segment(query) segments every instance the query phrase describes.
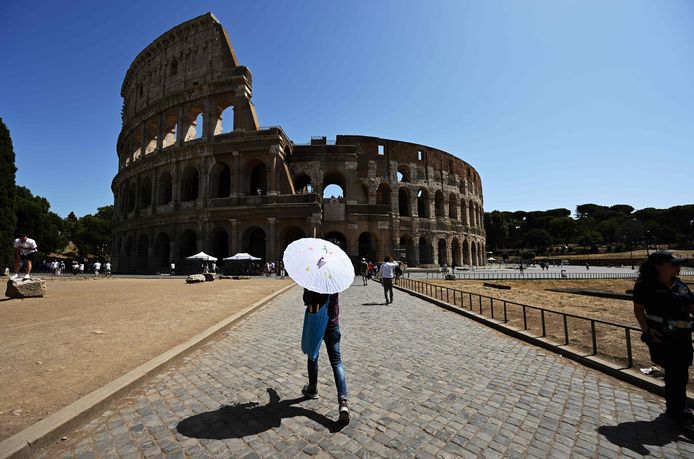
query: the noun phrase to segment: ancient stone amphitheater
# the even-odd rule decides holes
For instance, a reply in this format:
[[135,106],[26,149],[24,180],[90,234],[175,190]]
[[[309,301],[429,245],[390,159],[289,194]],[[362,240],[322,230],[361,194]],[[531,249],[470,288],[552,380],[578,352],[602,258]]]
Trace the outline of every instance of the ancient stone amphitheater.
[[[115,271],[149,273],[161,271],[172,261],[183,267],[185,257],[203,250],[219,258],[244,251],[268,261],[280,260],[285,246],[299,238],[313,235],[337,242],[353,259],[381,260],[386,254],[407,262],[409,266],[482,265],[485,260],[482,187],[479,174],[466,162],[450,154],[424,145],[366,136],[339,135],[331,143],[323,137],[312,138],[309,144],[295,144],[280,127],[260,127],[252,98],[251,70],[239,64],[227,33],[215,17],[208,13],[170,29],[139,53],[128,70],[121,89],[123,126],[117,142],[119,170],[112,183],[115,202],[113,261]],[[338,185],[343,193],[323,198],[323,190],[330,185]]]

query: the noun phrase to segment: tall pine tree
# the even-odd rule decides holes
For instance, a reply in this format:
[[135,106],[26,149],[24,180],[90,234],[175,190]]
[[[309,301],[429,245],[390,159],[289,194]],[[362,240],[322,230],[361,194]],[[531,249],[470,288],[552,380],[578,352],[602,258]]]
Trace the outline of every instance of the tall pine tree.
[[0,268],[4,273],[4,268],[12,266],[14,254],[14,250],[12,243],[17,220],[16,215],[16,205],[15,201],[16,189],[15,180],[16,176],[15,155],[9,130],[8,130],[1,117],[0,120]]

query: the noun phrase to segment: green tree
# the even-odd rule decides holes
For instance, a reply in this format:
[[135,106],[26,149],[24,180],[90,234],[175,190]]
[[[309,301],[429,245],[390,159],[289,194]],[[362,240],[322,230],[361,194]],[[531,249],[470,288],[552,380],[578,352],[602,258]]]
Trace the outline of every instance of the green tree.
[[66,220],[66,225],[72,225],[71,241],[77,246],[81,256],[94,255],[101,257],[110,256],[110,252],[112,225],[113,206],[100,207],[94,215],[89,214],[79,219],[74,218],[74,213],[71,213]]
[[532,229],[526,233],[523,239],[523,247],[533,248],[537,250],[537,252],[542,253],[552,244],[552,236],[547,230],[543,229]]
[[569,216],[553,217],[549,222],[549,231],[556,242],[568,243],[572,240],[576,232],[576,228],[577,226],[576,221]]
[[63,221],[61,217],[50,211],[50,204],[45,198],[38,196],[34,196],[28,188],[21,186],[16,186],[16,205],[17,227],[18,231],[24,232],[30,237],[36,240],[40,252],[46,254],[63,248],[66,242],[62,232]]
[[0,117],[0,268],[11,266],[13,262],[14,254],[14,250],[12,246],[13,235],[16,227],[17,220],[15,212],[16,208],[15,195],[16,197],[16,186],[15,182],[16,176],[15,155],[13,148],[12,140],[8,129]]
[[485,226],[487,241],[487,247],[491,248],[495,251],[501,248],[505,248],[507,242],[509,237],[509,226],[503,213],[498,211],[494,211],[490,213],[485,213]]

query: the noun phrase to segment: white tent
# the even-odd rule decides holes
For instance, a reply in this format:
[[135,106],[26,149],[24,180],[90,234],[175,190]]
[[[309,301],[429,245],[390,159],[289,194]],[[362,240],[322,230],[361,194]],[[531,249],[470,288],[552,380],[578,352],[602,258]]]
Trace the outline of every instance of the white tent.
[[217,261],[217,258],[207,254],[203,252],[201,252],[194,255],[187,257],[186,256],[186,260],[207,261]]
[[254,261],[261,260],[261,258],[255,257],[247,253],[238,253],[234,255],[223,259],[225,261]]

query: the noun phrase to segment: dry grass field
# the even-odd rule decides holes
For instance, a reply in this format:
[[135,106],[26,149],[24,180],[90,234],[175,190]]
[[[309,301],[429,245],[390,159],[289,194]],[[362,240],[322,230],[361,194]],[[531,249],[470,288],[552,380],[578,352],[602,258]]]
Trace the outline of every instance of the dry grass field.
[[47,278],[47,293],[45,297],[20,300],[0,299],[0,435],[1,440],[71,403],[249,305],[293,282],[273,279],[225,280],[187,285],[183,279],[76,279],[54,280]]
[[[618,252],[612,253],[610,252],[594,254],[572,255],[563,255],[547,257],[553,259],[565,259],[569,260],[574,259],[617,259],[630,260],[632,257],[636,260],[640,260],[647,257],[647,252],[644,248],[643,250],[635,250],[631,252]],[[694,250],[674,250],[673,252],[679,256],[689,258],[694,258]],[[652,248],[649,252],[653,252]]]

